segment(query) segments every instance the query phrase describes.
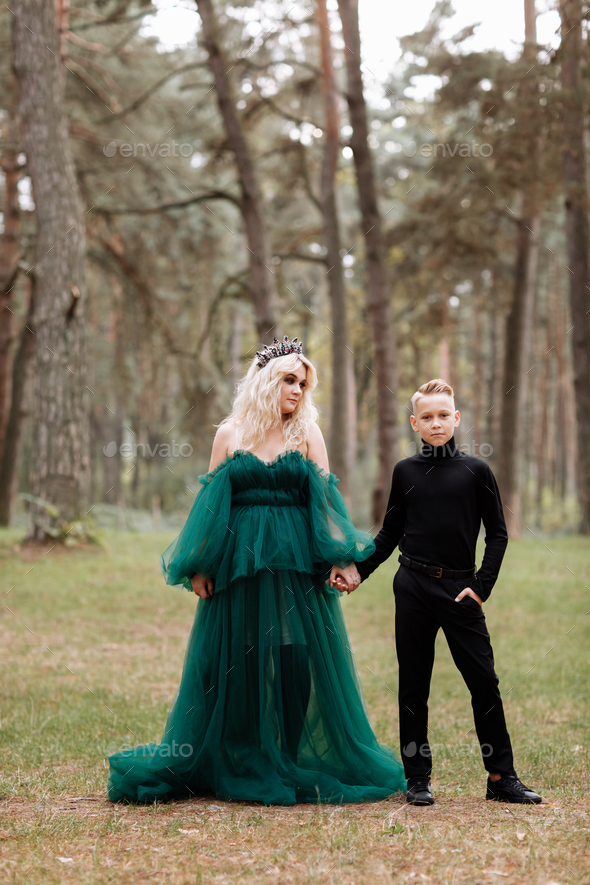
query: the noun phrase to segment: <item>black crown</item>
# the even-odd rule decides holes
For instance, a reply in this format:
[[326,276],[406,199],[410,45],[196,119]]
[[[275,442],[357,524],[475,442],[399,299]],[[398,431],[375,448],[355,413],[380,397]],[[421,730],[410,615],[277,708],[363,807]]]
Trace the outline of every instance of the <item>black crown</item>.
[[303,348],[302,343],[298,343],[298,339],[296,336],[291,342],[286,334],[281,342],[275,337],[274,344],[269,346],[265,345],[263,350],[256,353],[258,367],[262,368],[272,359],[287,355],[292,353],[303,354]]

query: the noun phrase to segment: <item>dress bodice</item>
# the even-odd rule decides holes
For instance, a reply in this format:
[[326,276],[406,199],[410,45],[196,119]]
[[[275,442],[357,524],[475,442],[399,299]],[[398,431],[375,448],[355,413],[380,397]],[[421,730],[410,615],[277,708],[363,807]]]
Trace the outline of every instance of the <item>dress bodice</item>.
[[308,500],[308,470],[305,458],[298,449],[279,454],[272,462],[265,462],[252,453],[244,450],[237,450],[231,457],[229,468],[232,493],[231,500],[232,507],[249,506],[293,506],[306,507]]
[[200,477],[203,488],[196,498],[183,530],[161,557],[160,566],[168,584],[181,584],[192,592],[191,578],[195,573],[215,577],[215,593],[230,587],[233,582],[243,577],[251,577],[262,570],[288,570],[301,573],[327,575],[332,564],[344,564],[365,559],[374,551],[374,542],[370,534],[358,531],[351,522],[344,502],[337,488],[338,478],[324,470],[297,449],[284,452],[268,463],[244,449],[236,449],[209,473]]

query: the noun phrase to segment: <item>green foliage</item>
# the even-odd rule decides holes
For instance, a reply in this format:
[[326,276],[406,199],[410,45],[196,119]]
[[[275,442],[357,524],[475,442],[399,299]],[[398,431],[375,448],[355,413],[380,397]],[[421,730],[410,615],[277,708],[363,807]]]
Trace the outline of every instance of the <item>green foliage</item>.
[[[204,47],[197,40],[167,51],[141,30],[152,8],[141,2],[87,0],[70,11],[66,80],[67,109],[80,189],[87,208],[90,368],[93,500],[139,509],[187,512],[200,473],[206,469],[215,425],[227,414],[235,386],[257,347],[234,157],[228,148]],[[411,437],[406,402],[420,383],[447,370],[465,420],[458,439],[483,443],[498,448],[504,325],[514,285],[516,237],[523,193],[534,200],[541,216],[535,326],[525,421],[532,435],[546,437],[546,444],[522,459],[522,477],[530,493],[524,507],[526,524],[537,512],[560,531],[576,520],[567,501],[576,494],[568,423],[573,412],[561,160],[561,95],[558,57],[538,47],[535,63],[522,53],[509,58],[496,51],[475,52],[469,48],[470,27],[448,39],[451,3],[439,2],[423,31],[401,38],[402,60],[382,83],[365,73],[372,148],[383,215],[398,345],[398,416],[402,456]],[[299,334],[320,373],[318,397],[325,432],[333,383],[325,257],[317,205],[324,127],[317,25],[311,7],[251,2],[215,8],[238,111],[252,151],[263,197],[278,293],[279,333]],[[339,158],[337,197],[342,233],[357,411],[356,516],[369,526],[370,491],[375,462],[376,398],[366,300],[364,254],[352,158]],[[118,453],[109,467],[102,448],[113,442],[165,443],[171,436],[194,447],[192,457],[168,459],[139,456],[126,463]],[[345,93],[344,48],[338,14],[329,13],[339,88]],[[33,210],[23,207],[22,261],[30,263],[34,238]],[[26,426],[19,487],[28,492],[30,428]],[[466,157],[457,152],[463,145],[490,144],[492,155]],[[0,65],[4,95],[12,93],[8,52]],[[26,299],[25,280],[17,281],[15,311],[22,316]],[[341,142],[345,151],[350,133],[343,100]],[[166,156],[165,146],[186,146],[192,156]],[[437,156],[422,156],[420,145],[438,146]],[[545,501],[559,501],[557,521]],[[546,421],[537,403],[548,402]]]
[[[74,546],[81,543],[101,544],[101,536],[94,520],[90,517],[83,519],[71,521],[63,518],[60,511],[56,506],[41,498],[27,493],[21,493],[20,498],[34,505],[32,518],[35,524],[43,528],[46,534],[55,540],[68,546]],[[45,514],[46,519],[40,515],[39,511]]]

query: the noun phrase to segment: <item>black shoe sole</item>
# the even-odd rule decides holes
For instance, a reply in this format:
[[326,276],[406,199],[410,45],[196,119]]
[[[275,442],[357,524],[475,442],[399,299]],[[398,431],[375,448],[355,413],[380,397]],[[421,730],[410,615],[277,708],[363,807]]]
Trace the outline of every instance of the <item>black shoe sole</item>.
[[511,804],[530,804],[532,805],[541,804],[542,798],[538,801],[529,799],[524,797],[520,798],[514,797],[506,797],[494,795],[486,795],[486,800],[497,801],[505,802]]
[[433,797],[431,800],[413,800],[406,798],[406,803],[411,805],[424,807],[433,805],[435,801]]

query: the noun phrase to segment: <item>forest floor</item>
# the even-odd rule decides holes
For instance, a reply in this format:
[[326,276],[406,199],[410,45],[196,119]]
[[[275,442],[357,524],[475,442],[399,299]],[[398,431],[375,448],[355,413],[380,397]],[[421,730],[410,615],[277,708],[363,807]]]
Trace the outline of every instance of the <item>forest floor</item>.
[[[227,803],[211,797],[147,806],[114,805],[106,799],[107,755],[124,746],[159,740],[177,687],[197,598],[163,583],[157,559],[172,538],[171,534],[105,533],[104,547],[73,550],[20,548],[20,531],[0,529],[0,718],[0,883],[116,883],[120,885],[150,881],[177,885],[272,882],[353,885],[392,883],[547,885],[590,882],[590,727],[588,691],[590,672],[590,542],[580,537],[529,538],[510,544],[500,580],[485,607],[520,777],[545,797],[541,806],[515,806],[485,801],[485,775],[477,752],[469,696],[440,636],[431,696],[430,728],[434,757],[433,787],[437,802],[432,808],[410,808],[398,797],[385,802],[344,806],[265,807],[255,803]],[[393,637],[394,607],[390,583],[397,563],[396,556],[343,604],[371,721],[380,741],[397,748],[397,671]]]

